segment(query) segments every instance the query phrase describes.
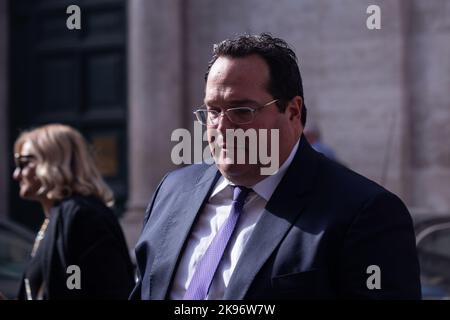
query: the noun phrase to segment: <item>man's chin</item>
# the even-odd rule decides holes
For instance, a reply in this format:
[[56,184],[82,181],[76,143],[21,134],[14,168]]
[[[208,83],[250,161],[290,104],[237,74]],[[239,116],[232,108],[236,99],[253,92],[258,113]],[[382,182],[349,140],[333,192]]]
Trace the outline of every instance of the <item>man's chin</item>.
[[218,164],[218,167],[220,171],[224,173],[228,176],[237,176],[241,175],[247,171],[248,169],[248,165],[242,164],[228,164],[224,163],[222,164]]
[[223,163],[221,164],[216,164],[219,170],[225,178],[236,184],[244,184],[248,180],[254,180],[254,174],[255,169],[255,165],[243,164],[227,164]]

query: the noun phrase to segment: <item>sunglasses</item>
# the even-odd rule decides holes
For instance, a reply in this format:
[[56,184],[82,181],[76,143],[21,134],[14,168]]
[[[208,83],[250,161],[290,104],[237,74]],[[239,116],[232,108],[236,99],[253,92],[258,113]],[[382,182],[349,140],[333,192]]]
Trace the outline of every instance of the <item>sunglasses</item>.
[[16,168],[18,168],[21,170],[22,170],[28,166],[32,161],[36,159],[37,158],[33,155],[25,155],[15,154],[14,157]]

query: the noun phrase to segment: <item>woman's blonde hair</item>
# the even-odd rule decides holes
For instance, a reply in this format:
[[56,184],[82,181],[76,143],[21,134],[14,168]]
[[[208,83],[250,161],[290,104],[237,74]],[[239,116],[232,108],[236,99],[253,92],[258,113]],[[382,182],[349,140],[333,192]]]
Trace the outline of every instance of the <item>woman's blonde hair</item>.
[[107,186],[95,164],[93,156],[88,148],[88,144],[81,134],[75,129],[69,126],[60,124],[49,124],[30,130],[23,132],[17,139],[14,146],[15,153],[20,153],[23,144],[29,140],[34,150],[37,161],[36,166],[36,175],[42,185],[38,192],[40,195],[44,195],[51,200],[61,200],[69,196],[73,193],[77,193],[86,196],[93,195],[101,199],[106,205],[111,207],[114,203],[113,193],[109,187]]

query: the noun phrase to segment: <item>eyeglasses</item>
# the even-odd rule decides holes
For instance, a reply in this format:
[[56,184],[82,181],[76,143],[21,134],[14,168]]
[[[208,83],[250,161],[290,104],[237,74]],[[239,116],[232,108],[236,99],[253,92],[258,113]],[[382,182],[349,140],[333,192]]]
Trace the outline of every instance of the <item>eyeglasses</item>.
[[220,116],[224,114],[232,123],[240,125],[245,124],[251,123],[254,119],[257,111],[278,101],[278,99],[270,101],[262,106],[254,108],[250,107],[242,107],[230,108],[224,111],[220,112],[214,110],[210,110],[203,108],[197,110],[193,112],[196,116],[197,120],[203,125],[208,126],[218,126]]
[[32,161],[36,159],[37,158],[33,155],[21,155],[16,153],[14,156],[14,157],[16,168],[19,168],[21,171],[29,165]]

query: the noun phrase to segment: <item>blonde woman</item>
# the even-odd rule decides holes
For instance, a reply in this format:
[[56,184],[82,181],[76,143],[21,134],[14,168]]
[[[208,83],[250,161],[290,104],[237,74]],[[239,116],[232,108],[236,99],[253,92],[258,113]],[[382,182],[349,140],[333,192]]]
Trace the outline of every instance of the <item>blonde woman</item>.
[[21,133],[14,145],[16,168],[12,177],[20,184],[20,196],[24,199],[40,202],[45,214],[45,220],[38,234],[31,253],[32,257],[24,275],[18,298],[31,300],[48,299],[127,299],[133,285],[133,268],[122,231],[115,216],[110,208],[113,204],[113,194],[105,183],[95,165],[85,140],[79,132],[69,126],[58,124],[51,124]]

